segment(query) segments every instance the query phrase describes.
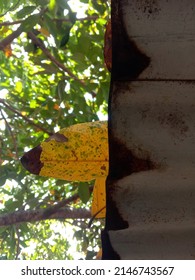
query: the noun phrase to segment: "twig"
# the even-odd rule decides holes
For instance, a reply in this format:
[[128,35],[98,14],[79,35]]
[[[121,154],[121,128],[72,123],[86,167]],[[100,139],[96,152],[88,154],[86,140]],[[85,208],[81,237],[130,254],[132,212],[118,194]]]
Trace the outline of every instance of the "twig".
[[10,105],[7,104],[4,100],[0,98],[0,103],[2,103],[6,108],[22,118],[27,122],[38,129],[46,133],[51,136],[52,134],[53,136],[53,133],[48,131],[48,130],[41,126],[42,125],[37,124],[33,121],[27,117],[21,114],[20,112]]
[[[34,34],[33,32],[28,32],[29,39],[30,38],[33,42],[33,43],[37,45],[53,63],[65,72],[72,78],[77,81],[83,86],[87,86],[86,85],[84,81],[80,79],[75,75],[64,65],[55,58],[43,44]],[[94,97],[96,97],[96,93],[92,91],[91,94]]]
[[[29,37],[33,42],[35,44],[41,49],[50,60],[52,62],[59,68],[63,70],[65,72],[72,78],[77,81],[83,86],[85,87],[86,85],[84,81],[80,79],[75,75],[63,64],[56,59],[49,51],[39,39],[35,36],[33,32],[29,31],[28,34]],[[22,26],[20,25],[16,31],[15,31],[0,42],[0,50],[4,51],[5,47],[11,43],[15,38],[19,37],[23,30]],[[92,91],[90,93],[94,99],[96,97],[96,93]],[[41,15],[47,10],[44,10],[40,12],[40,16]]]
[[20,25],[17,30],[14,31],[9,35],[1,41],[0,42],[0,50],[2,50],[3,51],[7,45],[8,45],[16,38],[20,36],[20,35],[23,31],[22,27]]
[[[3,51],[7,45],[9,45],[15,38],[19,37],[22,32],[24,31],[23,28],[22,24],[21,24],[16,31],[14,31],[0,42],[0,50],[2,50]],[[39,14],[40,18],[48,9],[49,8],[45,8],[41,10]],[[17,2],[19,3],[20,0]]]
[[33,42],[33,43],[37,45],[45,54],[52,62],[64,71],[69,74],[69,76],[80,82],[83,86],[84,84],[85,83],[76,76],[66,67],[53,56],[43,44],[34,34],[33,32],[28,32],[29,39],[30,38]]
[[[96,20],[100,18],[99,16],[87,16],[89,17],[80,18],[76,18],[76,21],[87,21],[85,20],[91,21]],[[71,20],[70,19],[60,18],[54,18],[55,21],[67,22],[71,22]]]
[[22,23],[24,20],[19,20],[15,21],[9,22],[4,22],[0,23],[0,27],[14,25]]

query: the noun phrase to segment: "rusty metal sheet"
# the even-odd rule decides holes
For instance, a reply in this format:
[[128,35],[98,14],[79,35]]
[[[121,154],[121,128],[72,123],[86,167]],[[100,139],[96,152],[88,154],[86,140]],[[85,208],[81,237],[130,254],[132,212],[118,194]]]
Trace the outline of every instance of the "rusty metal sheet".
[[118,0],[112,0],[113,59],[112,78],[109,105],[109,156],[110,160],[109,173],[107,180],[107,213],[105,230],[103,234],[108,239],[110,254],[106,253],[106,245],[103,246],[103,259],[195,259],[195,75],[195,28],[195,6],[193,1],[185,0],[152,1]]
[[194,1],[190,0],[171,0],[165,1],[155,0],[132,0],[127,1],[121,1],[121,6],[120,6],[124,24],[128,37],[148,56],[152,58],[149,67],[142,72],[139,78],[142,79],[182,79],[180,80],[190,79],[194,80],[195,64],[191,62],[194,57],[195,39],[195,15],[194,17],[195,9]]

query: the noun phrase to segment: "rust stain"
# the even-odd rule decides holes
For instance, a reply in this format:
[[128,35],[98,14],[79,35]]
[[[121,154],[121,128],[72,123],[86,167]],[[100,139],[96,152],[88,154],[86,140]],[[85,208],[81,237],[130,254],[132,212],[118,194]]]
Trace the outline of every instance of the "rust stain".
[[134,6],[134,10],[137,11],[142,12],[140,13],[147,16],[147,18],[154,18],[160,14],[158,13],[162,10],[161,9],[159,5],[159,1],[157,0],[141,0],[139,1],[134,1],[133,6]]
[[[116,0],[112,2],[112,80],[110,93],[112,93],[109,104],[114,104],[117,93],[117,90],[113,90],[113,84],[117,85],[117,81],[126,80],[136,80],[141,73],[150,65],[150,59],[136,44],[127,34],[123,19],[123,15],[122,6],[124,6],[124,1]],[[115,190],[115,184],[118,180],[135,172],[145,171],[158,168],[156,167],[158,166],[147,157],[145,159],[136,157],[133,152],[128,149],[124,144],[114,137],[114,134],[111,127],[110,121],[108,126],[109,134],[109,174],[107,178],[106,189],[106,201],[107,209],[105,230],[116,230],[128,228],[128,223],[122,217],[118,211],[116,204],[112,197]],[[150,13],[150,8],[149,1],[142,1],[147,3],[148,6],[144,8]],[[120,91],[120,95],[124,92]],[[109,114],[111,115],[111,110]]]
[[116,208],[116,203],[114,199],[113,198],[113,194],[115,191],[115,181],[108,175],[106,183],[106,214],[105,229],[108,230],[119,230],[123,229],[128,228],[128,222],[125,220],[123,218],[119,212],[117,206]]
[[178,112],[172,112],[166,115],[161,115],[158,117],[158,121],[159,121],[161,125],[166,126],[170,128],[170,133],[174,135],[172,136],[177,136],[177,138],[182,138],[180,137],[186,136],[189,129],[189,128],[185,121],[184,120],[183,115],[181,112],[177,111]]
[[122,20],[123,18],[123,14],[120,0],[112,1],[112,79],[117,80],[134,80],[149,66],[150,62],[150,58],[140,50],[134,41],[128,37],[124,24]]
[[131,151],[121,142],[113,136],[112,129],[109,134],[110,135],[109,140],[109,154],[110,152],[109,159],[110,157],[109,164],[109,174],[107,178],[106,187],[106,203],[107,207],[106,220],[105,228],[108,230],[119,230],[123,229],[128,228],[128,222],[123,218],[119,212],[118,208],[116,207],[116,203],[114,199],[113,200],[113,195],[115,191],[115,187],[118,180],[129,175],[133,173],[138,172],[155,169],[159,168],[159,165],[153,162],[149,157],[145,159],[136,157],[133,153],[133,151]]
[[120,141],[113,136],[114,135],[112,131],[113,130],[110,130],[109,145],[109,174],[113,179],[118,180],[129,175],[133,173],[150,170],[159,168],[159,164],[156,163],[151,160],[149,156],[149,153],[145,152],[144,157],[145,158],[140,158],[136,157],[134,153],[130,150]]

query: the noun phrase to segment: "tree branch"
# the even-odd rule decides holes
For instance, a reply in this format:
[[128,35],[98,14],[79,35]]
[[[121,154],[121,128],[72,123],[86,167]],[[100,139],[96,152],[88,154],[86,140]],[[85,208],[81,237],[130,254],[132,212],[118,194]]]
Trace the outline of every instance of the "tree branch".
[[91,214],[89,210],[81,208],[75,209],[71,209],[67,207],[59,209],[56,212],[47,217],[46,218],[45,212],[46,214],[47,209],[29,210],[22,210],[2,215],[0,215],[0,227],[3,226],[7,226],[24,222],[34,222],[49,219],[89,219],[91,218]]
[[[3,51],[7,45],[9,45],[15,38],[19,37],[22,32],[24,31],[23,28],[22,24],[16,29],[18,30],[14,31],[9,35],[1,41],[0,42],[0,50],[2,50]],[[39,14],[40,16],[40,17],[46,12],[48,8],[44,8],[46,9],[42,9]],[[16,5],[21,1],[19,0],[18,1],[18,3]],[[23,19],[22,23],[24,21]],[[2,25],[2,24],[0,25],[1,27]]]
[[[63,64],[56,59],[49,51],[39,39],[35,36],[33,32],[28,32],[28,36],[32,41],[35,44],[41,49],[50,60],[52,62],[59,68],[65,72],[72,78],[77,81],[83,86],[87,86],[86,85],[84,81],[80,79],[75,75]],[[93,97],[96,97],[96,93],[92,91],[93,92],[90,92]]]
[[[56,59],[49,51],[40,40],[36,37],[32,31],[31,31],[27,33],[29,37],[32,41],[35,44],[41,49],[50,60],[52,62],[59,68],[65,72],[72,78],[77,81],[83,86],[86,86],[85,82],[72,73],[67,67]],[[4,51],[5,47],[11,43],[15,38],[19,37],[23,30],[22,26],[20,25],[16,31],[12,32],[12,34],[11,34],[1,41],[0,42],[0,50]],[[90,93],[94,99],[96,97],[96,93],[92,91]],[[46,11],[41,11],[40,15],[44,12]]]
[[[19,24],[23,22],[25,20],[18,20],[10,22],[8,21],[0,23],[0,27],[5,26],[7,26]],[[76,19],[76,21],[94,21],[98,19],[100,17],[98,16],[89,16],[87,17]],[[71,22],[71,20],[70,19],[60,18],[54,18],[53,20],[57,22]]]
[[20,36],[20,35],[23,31],[22,27],[20,25],[17,30],[14,31],[9,35],[1,41],[0,42],[0,50],[3,51],[7,45],[8,45],[16,38]]
[[[98,16],[89,16],[82,18],[77,18],[76,21],[87,21],[85,20],[89,21],[93,21],[98,19],[101,18],[97,15]],[[54,18],[55,21],[67,22],[71,22],[71,20],[70,19],[60,18]]]
[[22,23],[24,20],[16,20],[18,21],[7,22],[9,21],[5,22],[0,23],[0,27],[14,25]]
[[10,105],[7,104],[4,100],[0,98],[0,103],[2,103],[6,108],[22,118],[27,122],[38,129],[46,133],[51,136],[52,135],[55,133],[50,132],[46,129],[40,125],[35,123],[35,122],[30,119],[27,117],[21,114],[20,112]]
[[33,32],[28,32],[28,36],[32,41],[35,44],[39,47],[52,62],[57,66],[64,71],[69,74],[69,76],[80,82],[82,85],[86,84],[75,75],[65,66],[55,58],[43,44],[34,34]]
[[[45,210],[45,218],[49,217],[50,216],[60,209],[61,208],[68,205],[69,204],[73,202],[79,198],[79,194],[77,193],[75,194],[70,197],[59,202],[55,205],[51,206],[46,209]],[[93,186],[90,186],[89,188],[90,194],[93,190]]]
[[[24,209],[2,215],[0,215],[0,227],[2,226],[6,226],[20,223],[25,222],[32,222],[49,219],[90,219],[91,217],[91,213],[88,209],[80,208],[74,209],[76,208],[70,208],[69,204],[73,202],[79,198],[79,194],[77,193],[70,197],[63,200],[54,205],[50,206],[46,208],[40,208],[32,210],[24,210]],[[90,186],[88,191],[92,192],[94,186]]]

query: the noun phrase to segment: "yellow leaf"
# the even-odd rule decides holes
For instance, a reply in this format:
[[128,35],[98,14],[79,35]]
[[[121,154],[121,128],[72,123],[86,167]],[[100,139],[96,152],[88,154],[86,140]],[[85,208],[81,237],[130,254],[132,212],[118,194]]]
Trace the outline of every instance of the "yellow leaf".
[[105,182],[108,172],[108,145],[107,122],[96,121],[96,122],[80,123],[63,129],[50,137],[39,146],[26,153],[21,160],[25,168],[34,174],[38,174],[44,176],[67,180],[68,181],[87,181],[96,180],[93,193],[92,209],[91,210],[92,216],[96,214],[96,218],[101,218],[105,217],[105,207],[106,203],[105,186]]
[[101,122],[93,122],[77,124],[61,130],[57,133],[64,135],[68,140],[64,142],[55,141],[55,139],[41,143],[42,152],[40,160],[44,164],[40,171],[39,175],[63,179],[70,181],[90,181],[99,177],[106,177],[108,173],[108,145],[107,126],[107,122]]
[[[93,191],[93,198],[91,210],[92,216],[96,215],[95,218],[104,218],[106,214],[106,207],[105,209],[106,203],[106,194],[105,189],[106,177],[100,177],[96,179]],[[97,215],[95,214],[98,213]]]
[[54,140],[48,141],[41,144],[42,149],[41,160],[44,164],[40,172],[40,175],[58,178],[73,181],[88,181],[96,179],[93,194],[92,208],[91,210],[92,216],[98,213],[95,218],[104,218],[106,211],[105,207],[106,205],[105,182],[108,171],[108,145],[107,126],[107,122],[94,122],[90,123],[83,123],[74,125],[63,129],[58,132],[66,137],[67,141],[63,142],[58,142]]

